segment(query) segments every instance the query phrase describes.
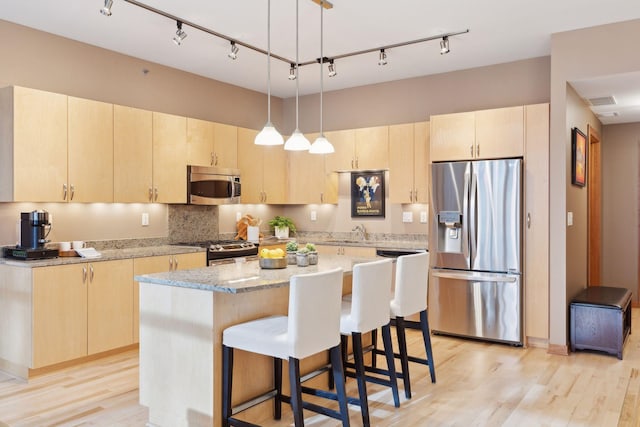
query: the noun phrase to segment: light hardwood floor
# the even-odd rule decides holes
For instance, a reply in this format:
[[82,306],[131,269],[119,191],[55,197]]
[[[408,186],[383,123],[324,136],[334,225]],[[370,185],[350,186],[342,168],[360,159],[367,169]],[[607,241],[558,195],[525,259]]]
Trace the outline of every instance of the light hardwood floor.
[[[381,427],[434,426],[640,426],[640,333],[632,333],[625,346],[624,360],[598,353],[578,352],[567,357],[548,355],[545,350],[536,348],[525,349],[438,336],[433,337],[434,356],[436,364],[437,384],[432,384],[427,378],[427,367],[412,364],[413,398],[406,401],[401,391],[401,408],[394,409],[390,392],[381,386],[369,385],[372,425]],[[124,353],[40,376],[27,383],[0,374],[0,425],[22,426],[145,426],[147,411],[138,404],[138,351]],[[307,413],[306,424],[312,426],[332,427],[340,425],[337,421]],[[289,426],[293,420],[285,412],[281,421],[268,421],[269,426]],[[410,346],[417,351],[420,347],[420,334],[410,330]],[[358,408],[350,407],[352,426],[362,425]],[[633,323],[638,326],[640,319],[640,308],[633,310]],[[356,396],[354,380],[349,380],[347,393]]]

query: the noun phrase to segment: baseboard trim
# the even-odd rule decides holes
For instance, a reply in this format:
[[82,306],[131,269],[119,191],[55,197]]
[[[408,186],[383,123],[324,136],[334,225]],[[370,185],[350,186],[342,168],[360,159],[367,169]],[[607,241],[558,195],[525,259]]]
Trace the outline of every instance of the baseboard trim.
[[569,350],[568,345],[549,344],[548,346],[547,353],[549,354],[567,356],[569,355]]
[[532,337],[526,337],[526,346],[528,347],[537,348],[548,349],[549,347],[548,339]]

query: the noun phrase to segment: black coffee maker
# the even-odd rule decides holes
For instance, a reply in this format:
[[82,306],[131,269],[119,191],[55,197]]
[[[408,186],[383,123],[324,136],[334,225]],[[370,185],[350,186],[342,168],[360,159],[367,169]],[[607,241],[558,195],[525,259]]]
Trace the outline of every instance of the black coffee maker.
[[20,244],[16,247],[10,247],[4,248],[4,255],[10,257],[25,260],[52,258],[56,257],[60,254],[57,249],[49,249],[44,247],[47,242],[46,238],[51,230],[51,225],[48,211],[36,210],[31,212],[21,212],[21,229]]

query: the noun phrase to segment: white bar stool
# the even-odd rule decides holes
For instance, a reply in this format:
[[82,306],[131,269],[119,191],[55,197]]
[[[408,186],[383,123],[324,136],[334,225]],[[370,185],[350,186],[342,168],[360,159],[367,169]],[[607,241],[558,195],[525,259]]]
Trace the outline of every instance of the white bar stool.
[[[344,427],[349,426],[349,419],[340,345],[340,311],[343,277],[343,272],[341,268],[328,271],[302,275],[292,276],[290,282],[288,316],[272,316],[232,326],[223,331],[223,367],[222,426],[256,426],[233,417],[236,413],[274,397],[274,419],[280,419],[282,401],[291,403],[295,427],[304,426],[303,409],[307,409],[341,420]],[[266,355],[274,358],[274,389],[269,392],[250,401],[233,408],[231,403],[232,391],[233,353],[235,349]],[[325,350],[330,350],[332,373],[335,380],[336,394],[301,386],[299,360]],[[302,392],[328,397],[339,402],[340,412],[314,404],[302,401]],[[289,361],[289,371],[291,396],[282,395],[282,359]]]
[[[367,381],[391,387],[396,408],[400,406],[397,381],[394,363],[394,357],[391,340],[389,310],[393,263],[391,259],[377,261],[358,264],[354,266],[353,271],[352,294],[343,297],[340,325],[340,331],[343,337],[343,354],[345,367],[353,368],[356,372],[346,371],[347,375],[357,378],[359,393],[359,402],[349,398],[349,402],[359,404],[362,413],[363,423],[365,427],[370,425],[366,385]],[[362,334],[377,330],[377,328],[382,328],[383,341],[387,363],[387,370],[383,370],[364,366],[363,357]],[[352,338],[354,363],[346,363],[346,341],[349,334]],[[366,371],[388,376],[388,379],[366,375]]]

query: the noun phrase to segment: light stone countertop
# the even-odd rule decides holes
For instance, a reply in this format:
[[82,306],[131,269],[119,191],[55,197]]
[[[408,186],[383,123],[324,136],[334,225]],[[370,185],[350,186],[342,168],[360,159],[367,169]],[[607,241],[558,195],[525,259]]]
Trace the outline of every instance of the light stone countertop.
[[[96,262],[156,256],[174,255],[192,253],[205,252],[206,249],[198,247],[187,246],[163,245],[161,246],[154,246],[131,248],[99,250],[101,257],[97,258],[67,257],[62,257],[46,259],[26,261],[9,258],[0,258],[0,264],[30,268],[63,265],[90,262]],[[207,256],[203,254],[203,257]]]
[[242,293],[283,286],[288,286],[291,276],[329,270],[334,268],[341,267],[345,274],[350,274],[355,264],[374,260],[378,258],[353,257],[342,255],[323,254],[319,257],[318,264],[305,267],[299,267],[295,265],[289,265],[283,269],[261,269],[257,260],[238,263],[226,264],[187,270],[135,276],[135,280],[147,283],[196,289],[215,292],[232,293]]

